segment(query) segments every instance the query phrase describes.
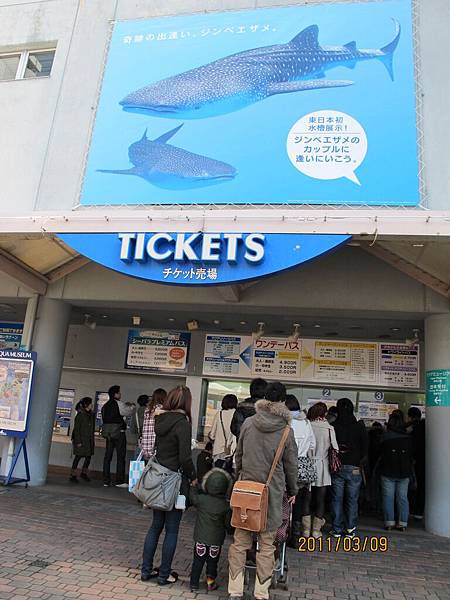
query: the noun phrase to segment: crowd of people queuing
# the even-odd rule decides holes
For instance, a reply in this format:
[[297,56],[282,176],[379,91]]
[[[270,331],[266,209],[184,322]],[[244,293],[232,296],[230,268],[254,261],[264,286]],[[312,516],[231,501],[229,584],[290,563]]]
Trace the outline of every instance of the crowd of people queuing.
[[[392,412],[386,425],[374,421],[369,429],[354,415],[354,405],[350,399],[341,397],[333,408],[320,401],[303,411],[295,395],[287,394],[284,384],[255,379],[250,386],[250,397],[240,403],[234,394],[225,395],[213,421],[204,450],[199,453],[195,466],[192,457],[191,391],[186,386],[178,386],[168,393],[162,389],[155,390],[151,396],[140,395],[136,405],[122,401],[119,385],[109,389],[109,399],[102,408],[102,434],[106,440],[103,473],[104,486],[111,486],[111,462],[115,451],[117,456],[116,486],[126,486],[126,417],[130,417],[137,435],[139,452],[145,461],[154,460],[168,469],[183,474],[180,493],[196,510],[193,555],[190,582],[192,592],[199,590],[202,571],[206,564],[206,586],[209,591],[216,589],[218,564],[227,532],[231,532],[229,499],[234,480],[243,479],[265,483],[284,430],[289,424],[290,430],[269,486],[268,520],[265,530],[258,533],[259,550],[256,556],[255,598],[267,600],[274,563],[274,545],[277,532],[282,523],[283,502],[289,503],[292,509],[292,521],[288,545],[296,548],[300,537],[321,537],[327,520],[331,527],[326,535],[354,537],[357,533],[358,517],[363,509],[382,512],[386,529],[404,531],[411,516],[419,519],[423,517],[425,497],[425,425],[419,408],[411,407],[406,420],[403,412],[397,409]],[[145,539],[141,576],[142,581],[155,579],[160,586],[176,583],[178,575],[172,568],[183,511],[175,506],[170,510],[153,510],[152,522]],[[79,401],[72,436],[74,458],[70,478],[75,483],[79,463],[83,459],[81,478],[89,482],[88,468],[95,448],[93,401],[88,396]],[[228,591],[231,598],[243,595],[245,560],[253,542],[252,532],[235,527],[233,540],[228,553],[229,574]],[[153,563],[162,532],[164,532],[160,565]],[[330,452],[339,457],[338,467],[331,468]]]

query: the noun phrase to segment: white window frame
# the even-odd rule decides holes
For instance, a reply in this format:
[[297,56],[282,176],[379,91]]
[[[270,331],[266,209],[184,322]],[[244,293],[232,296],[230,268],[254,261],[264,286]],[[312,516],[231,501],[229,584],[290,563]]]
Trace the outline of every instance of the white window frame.
[[[25,74],[30,54],[56,52],[56,47],[47,47],[45,48],[41,48],[29,50],[21,50],[6,52],[0,52],[0,59],[4,57],[13,56],[20,56],[19,61],[14,79],[4,80],[0,80],[0,81],[13,81],[29,79],[34,79],[31,77],[26,79]],[[49,77],[49,75],[44,77]],[[53,69],[53,62],[52,67]]]

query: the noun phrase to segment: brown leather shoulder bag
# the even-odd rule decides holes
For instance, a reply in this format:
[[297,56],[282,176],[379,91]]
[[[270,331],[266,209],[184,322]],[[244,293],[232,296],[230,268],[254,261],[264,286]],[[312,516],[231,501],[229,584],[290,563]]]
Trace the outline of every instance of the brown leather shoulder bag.
[[280,460],[285,447],[290,430],[289,424],[284,430],[279,444],[266,482],[262,483],[249,480],[239,480],[234,485],[230,503],[232,510],[232,518],[231,523],[233,527],[254,532],[260,532],[265,531],[267,524],[269,492],[269,486],[272,480],[276,467]]

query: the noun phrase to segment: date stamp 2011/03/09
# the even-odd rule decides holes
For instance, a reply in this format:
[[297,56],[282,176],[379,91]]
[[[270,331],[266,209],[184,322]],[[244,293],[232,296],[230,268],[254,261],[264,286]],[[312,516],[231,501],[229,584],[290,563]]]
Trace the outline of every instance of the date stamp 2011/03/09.
[[337,552],[341,551],[359,553],[357,552],[387,553],[389,546],[388,538],[384,536],[343,537],[329,538],[300,537],[298,540],[298,551],[302,553],[313,552]]

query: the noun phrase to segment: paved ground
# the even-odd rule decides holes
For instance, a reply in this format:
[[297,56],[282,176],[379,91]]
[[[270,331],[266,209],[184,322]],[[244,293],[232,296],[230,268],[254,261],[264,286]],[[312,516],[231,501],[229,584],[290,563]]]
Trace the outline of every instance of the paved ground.
[[[59,479],[54,479],[49,486],[42,488],[0,488],[0,599],[26,600],[30,598],[49,599],[77,598],[91,600],[102,598],[117,600],[149,597],[153,600],[178,600],[183,597],[196,598],[189,590],[187,580],[191,558],[193,513],[189,510],[184,518],[174,567],[183,577],[175,586],[162,588],[140,582],[138,569],[143,541],[151,516],[150,511],[142,510],[125,490],[104,489],[95,483],[69,487]],[[301,553],[289,550],[289,592],[273,591],[273,600],[294,600],[306,598],[312,600],[446,600],[450,599],[450,540],[432,536],[419,529],[412,529],[403,534],[393,533],[389,535],[389,548],[387,552],[345,552],[342,548],[328,552],[327,546],[321,551]],[[362,536],[384,535],[375,522],[366,524],[360,532]],[[226,562],[222,559],[221,588],[209,600],[226,597],[225,575]],[[206,595],[198,594],[199,600],[206,599]]]

